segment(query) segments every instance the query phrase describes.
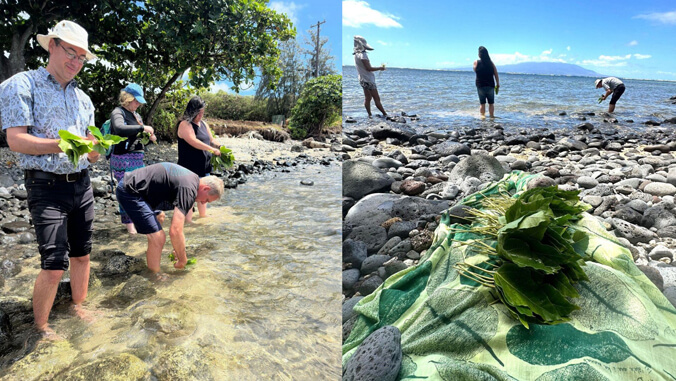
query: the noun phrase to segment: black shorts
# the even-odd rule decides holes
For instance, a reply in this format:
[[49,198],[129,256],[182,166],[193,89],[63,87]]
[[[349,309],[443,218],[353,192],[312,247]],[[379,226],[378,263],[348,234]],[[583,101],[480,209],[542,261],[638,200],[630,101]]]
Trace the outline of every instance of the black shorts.
[[90,254],[92,247],[92,241],[93,223],[95,215],[93,193],[89,176],[85,175],[77,181],[71,182],[64,180],[41,178],[26,178],[25,183],[27,191],[27,201],[35,229],[41,257],[41,268],[45,270],[68,270],[70,257],[81,257]]
[[624,92],[625,91],[625,87],[622,83],[622,85],[618,85],[613,91],[611,101],[610,99],[610,104],[614,105],[620,98]]

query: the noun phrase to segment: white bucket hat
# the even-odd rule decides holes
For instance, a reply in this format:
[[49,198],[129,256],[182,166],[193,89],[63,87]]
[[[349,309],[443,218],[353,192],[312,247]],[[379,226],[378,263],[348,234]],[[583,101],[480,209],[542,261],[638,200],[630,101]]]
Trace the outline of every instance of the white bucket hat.
[[53,28],[49,30],[47,35],[37,34],[37,42],[46,50],[48,51],[49,41],[53,38],[59,38],[67,43],[80,48],[86,51],[86,59],[90,60],[98,58],[88,50],[88,34],[84,28],[77,24],[71,21],[64,20],[57,23]]
[[354,38],[354,48],[362,48],[368,50],[375,50],[366,42],[365,38],[361,36],[355,35]]
[[601,79],[596,79],[595,82],[595,87],[598,87],[599,83],[603,82],[602,81]]

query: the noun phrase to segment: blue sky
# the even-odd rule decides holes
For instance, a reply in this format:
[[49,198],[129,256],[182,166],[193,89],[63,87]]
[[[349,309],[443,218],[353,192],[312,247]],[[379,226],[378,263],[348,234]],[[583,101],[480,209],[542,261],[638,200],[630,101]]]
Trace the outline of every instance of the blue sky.
[[500,1],[488,0],[480,2],[431,0],[420,2],[397,0],[344,0],[342,4],[342,60],[345,65],[354,65],[352,51],[354,34],[363,36],[375,49],[369,56],[373,66],[386,63],[388,67],[401,67],[435,69],[470,67],[477,56],[477,49],[481,44],[487,48],[496,66],[531,61],[546,61],[572,63],[597,72],[624,78],[676,80],[676,0],[652,1],[619,0],[551,1],[534,0],[516,1]]
[[[299,1],[269,1],[268,7],[286,15],[290,18],[296,28],[297,36],[297,40],[303,48],[309,48],[309,45],[304,44],[306,35],[309,39],[309,29],[318,22],[326,21],[320,27],[320,36],[329,38],[328,43],[324,46],[330,48],[331,54],[335,57],[334,62],[336,73],[342,73],[341,62],[341,4],[339,0],[301,0]],[[254,82],[253,86],[246,85],[241,88],[239,94],[244,95],[251,95],[255,94],[257,82]],[[213,92],[222,89],[229,92],[234,92],[230,89],[231,83],[223,81],[211,87]]]

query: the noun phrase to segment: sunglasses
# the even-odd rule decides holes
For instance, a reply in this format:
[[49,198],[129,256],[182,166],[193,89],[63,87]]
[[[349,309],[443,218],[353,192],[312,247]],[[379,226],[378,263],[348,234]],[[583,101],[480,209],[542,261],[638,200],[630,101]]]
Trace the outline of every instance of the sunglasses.
[[83,56],[77,56],[77,54],[71,49],[67,49],[58,42],[56,42],[57,45],[61,47],[64,51],[68,59],[72,60],[73,59],[77,58],[78,62],[82,65],[86,64],[89,61]]

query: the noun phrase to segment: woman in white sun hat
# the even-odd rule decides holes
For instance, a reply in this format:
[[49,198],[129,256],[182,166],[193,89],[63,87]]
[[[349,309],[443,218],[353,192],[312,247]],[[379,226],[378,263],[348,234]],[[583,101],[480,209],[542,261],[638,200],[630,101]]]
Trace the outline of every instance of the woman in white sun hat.
[[370,119],[372,117],[370,104],[372,99],[373,99],[377,108],[378,108],[384,117],[388,116],[382,105],[380,99],[375,81],[374,71],[382,71],[386,69],[384,65],[375,68],[371,66],[366,50],[374,50],[366,41],[364,37],[360,36],[354,36],[354,47],[355,65],[357,69],[360,84],[363,89],[365,98],[364,105]]

